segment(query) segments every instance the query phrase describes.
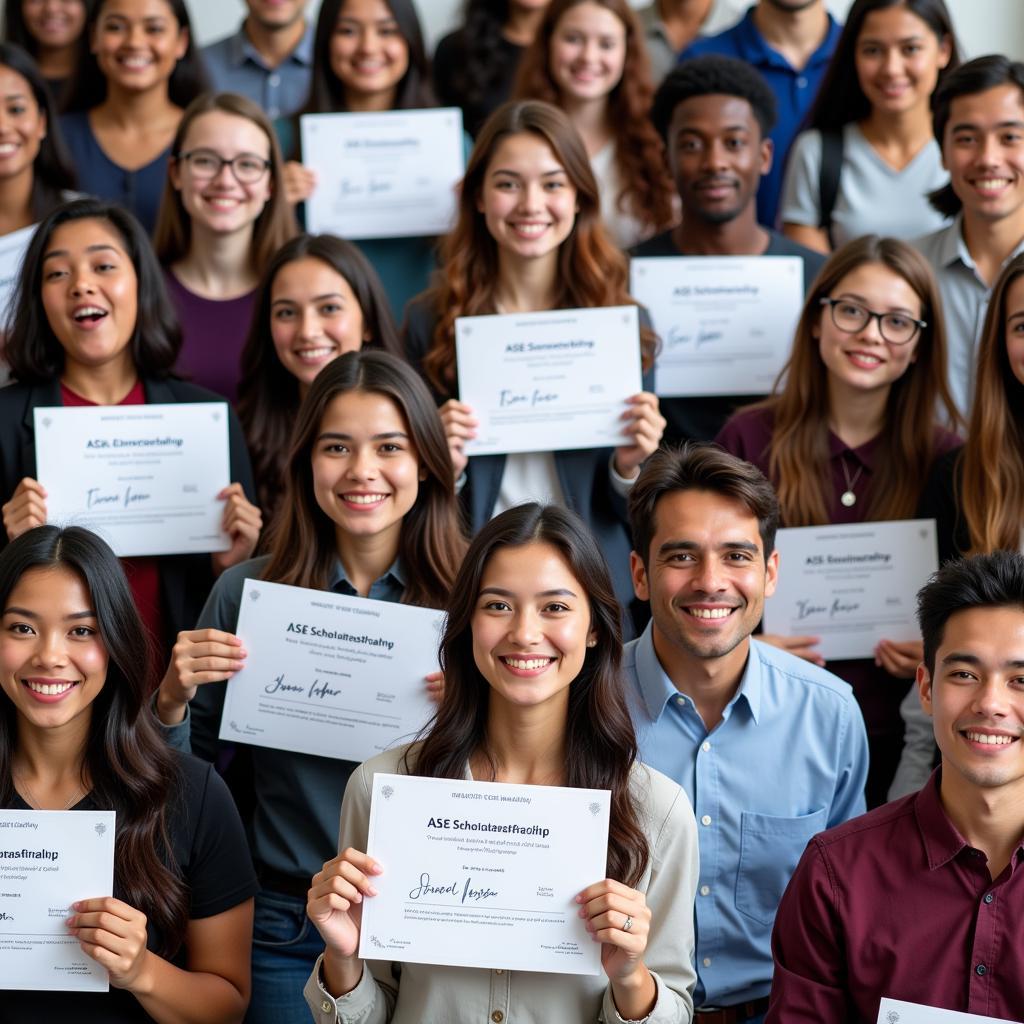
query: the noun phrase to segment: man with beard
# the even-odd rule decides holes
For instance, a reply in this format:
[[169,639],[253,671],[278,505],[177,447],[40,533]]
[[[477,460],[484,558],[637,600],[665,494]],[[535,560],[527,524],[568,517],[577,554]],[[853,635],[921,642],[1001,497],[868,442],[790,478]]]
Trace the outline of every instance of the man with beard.
[[629,496],[634,589],[641,600],[650,600],[652,619],[642,636],[625,647],[623,666],[642,760],[679,783],[687,792],[698,822],[700,869],[695,910],[697,1024],[730,1024],[762,1021],[772,980],[771,929],[779,899],[809,839],[819,832],[863,812],[868,759],[866,729],[850,687],[820,667],[749,638],[762,616],[764,601],[775,589],[780,557],[773,547],[779,512],[772,486],[756,468],[712,445],[689,444],[677,449],[659,449],[646,463]]

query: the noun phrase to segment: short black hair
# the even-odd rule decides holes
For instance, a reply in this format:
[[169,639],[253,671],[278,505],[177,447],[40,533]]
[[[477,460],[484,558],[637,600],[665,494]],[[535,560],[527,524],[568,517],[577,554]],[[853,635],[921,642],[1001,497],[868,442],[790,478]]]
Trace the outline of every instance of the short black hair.
[[761,130],[762,137],[767,137],[775,125],[777,118],[777,102],[774,93],[762,75],[748,64],[735,58],[718,55],[705,55],[684,60],[671,71],[663,81],[655,96],[651,112],[651,119],[656,129],[666,142],[669,128],[675,108],[689,98],[710,95],[734,96],[748,101]]
[[918,593],[917,615],[923,641],[924,663],[930,674],[934,675],[935,654],[943,639],[945,626],[950,617],[958,612],[975,608],[1018,608],[1024,613],[1024,556],[1017,551],[999,551],[948,561]]
[[[951,115],[952,102],[957,98],[976,94],[1007,84],[1017,86],[1024,98],[1024,63],[1013,60],[1003,55],[987,55],[969,61],[947,75],[939,84],[933,97],[933,132],[939,146],[943,146],[945,134]],[[934,209],[947,218],[955,217],[962,208],[962,202],[954,191],[951,182],[931,193],[928,198]]]

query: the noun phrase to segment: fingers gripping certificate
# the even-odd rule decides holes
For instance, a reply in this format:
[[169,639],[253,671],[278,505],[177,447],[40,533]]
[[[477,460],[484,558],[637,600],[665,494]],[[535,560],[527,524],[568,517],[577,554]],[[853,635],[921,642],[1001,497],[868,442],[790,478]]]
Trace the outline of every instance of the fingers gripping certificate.
[[794,330],[804,298],[803,267],[799,257],[664,257],[636,258],[631,261],[631,293],[648,309],[662,344],[655,365],[655,391],[662,396],[758,395],[768,393],[789,356]]
[[331,232],[350,239],[433,236],[446,233],[453,226],[456,204],[456,188],[464,173],[462,117],[459,108],[303,115],[300,120],[303,163],[317,172],[318,185],[306,203],[306,222],[310,232]]
[[908,641],[920,638],[916,615],[916,594],[938,568],[934,519],[781,529],[776,536],[776,547],[780,555],[778,582],[774,595],[765,603],[765,631],[772,634],[821,636],[819,651],[826,659],[868,658],[880,640]]
[[465,443],[467,455],[548,451],[621,446],[625,442],[622,417],[626,399],[642,390],[638,311],[635,305],[460,318],[456,319],[456,342],[460,399],[471,407],[480,422],[477,439]]
[[228,683],[219,737],[248,744],[360,762],[397,744],[411,740],[432,715],[434,707],[426,692],[425,675],[438,670],[438,645],[444,614],[434,610],[246,579],[236,631],[248,653],[245,667]]
[[363,958],[483,968],[599,975],[601,946],[588,935],[574,898],[583,888],[606,877],[610,798],[609,791],[503,784],[379,774],[374,776],[367,851],[385,870],[374,882],[379,894],[363,902],[359,956]]
[[74,901],[112,895],[115,824],[114,812],[1,810],[0,815],[0,988],[107,992],[109,985],[107,971],[85,954],[66,926]]
[[216,496],[230,481],[227,415],[226,402],[124,406],[40,407],[34,410],[37,478],[46,489],[47,522],[85,526],[101,535],[120,557],[210,552],[229,549],[231,541],[221,528],[223,504]]

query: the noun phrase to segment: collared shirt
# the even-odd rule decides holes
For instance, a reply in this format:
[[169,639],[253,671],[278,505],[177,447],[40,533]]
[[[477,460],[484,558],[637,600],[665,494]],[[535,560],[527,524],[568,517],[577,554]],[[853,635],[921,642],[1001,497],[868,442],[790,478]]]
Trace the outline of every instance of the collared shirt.
[[[917,240],[913,243],[930,263],[936,275],[943,303],[947,337],[947,368],[949,383],[955,403],[966,418],[969,412],[974,390],[976,370],[976,353],[988,307],[990,288],[980,275],[963,238],[963,217],[960,213],[951,225]],[[1024,251],[1023,237],[1003,265]]]
[[[256,800],[251,830],[254,860],[260,865],[297,879],[310,879],[335,852],[341,800],[349,776],[357,763],[262,747],[251,747],[253,784]],[[183,723],[164,729],[171,746],[190,751],[213,762],[219,750],[218,736],[227,683],[211,683],[199,687]],[[244,562],[225,571],[217,580],[195,627],[235,632],[245,579],[261,579],[269,559],[269,555]],[[368,598],[399,603],[405,590],[406,573],[398,561],[379,579],[373,582]],[[334,593],[358,596],[339,561],[335,566],[327,589]]]
[[762,178],[758,194],[758,223],[776,226],[783,172],[790,147],[816,97],[822,79],[836,47],[841,30],[839,25],[830,15],[826,37],[801,70],[794,69],[782,54],[770,47],[754,23],[754,6],[737,25],[717,35],[697,40],[682,54],[681,59],[709,54],[718,54],[743,60],[762,74],[776,96],[778,119],[770,135],[774,145],[774,157],[771,172]]
[[1008,867],[993,882],[984,853],[969,846],[946,815],[940,796],[941,771],[937,769],[922,791],[886,805],[815,838],[805,852],[779,908],[772,940],[776,974],[766,1024],[875,1022],[882,996],[1002,1019],[1020,1019],[1024,1000],[1024,944],[1020,940],[1020,923],[1024,914],[1024,849],[1018,846]]
[[271,119],[290,116],[303,107],[309,94],[313,59],[314,23],[309,21],[299,42],[289,55],[276,67],[271,67],[249,39],[243,24],[235,34],[214,42],[203,49],[202,55],[216,91],[230,91],[247,97],[259,105]]
[[730,1005],[767,996],[771,982],[770,932],[778,902],[808,840],[817,833],[863,812],[868,759],[865,727],[850,687],[825,670],[753,639],[741,682],[718,725],[709,732],[690,696],[680,693],[663,668],[654,649],[652,623],[644,633],[625,647],[624,670],[642,760],[680,784],[691,800],[698,824],[700,867],[695,912],[697,985],[694,1005]]

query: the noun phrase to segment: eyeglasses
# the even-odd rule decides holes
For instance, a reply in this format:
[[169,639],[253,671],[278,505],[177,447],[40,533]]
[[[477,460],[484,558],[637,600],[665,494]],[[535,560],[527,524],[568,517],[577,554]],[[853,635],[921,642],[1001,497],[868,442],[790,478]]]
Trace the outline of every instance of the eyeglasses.
[[854,300],[823,297],[819,300],[821,305],[830,307],[832,323],[840,330],[846,333],[856,333],[864,329],[872,319],[877,320],[881,337],[888,343],[894,345],[910,344],[922,329],[928,326],[926,321],[915,319],[906,314],[890,312],[884,313],[874,312]]
[[212,179],[220,174],[222,168],[226,165],[230,168],[237,181],[241,184],[253,184],[259,181],[267,172],[271,165],[270,161],[255,154],[243,153],[229,159],[224,158],[214,151],[207,149],[198,149],[187,152],[179,153],[176,158],[187,163],[193,177],[198,180]]

